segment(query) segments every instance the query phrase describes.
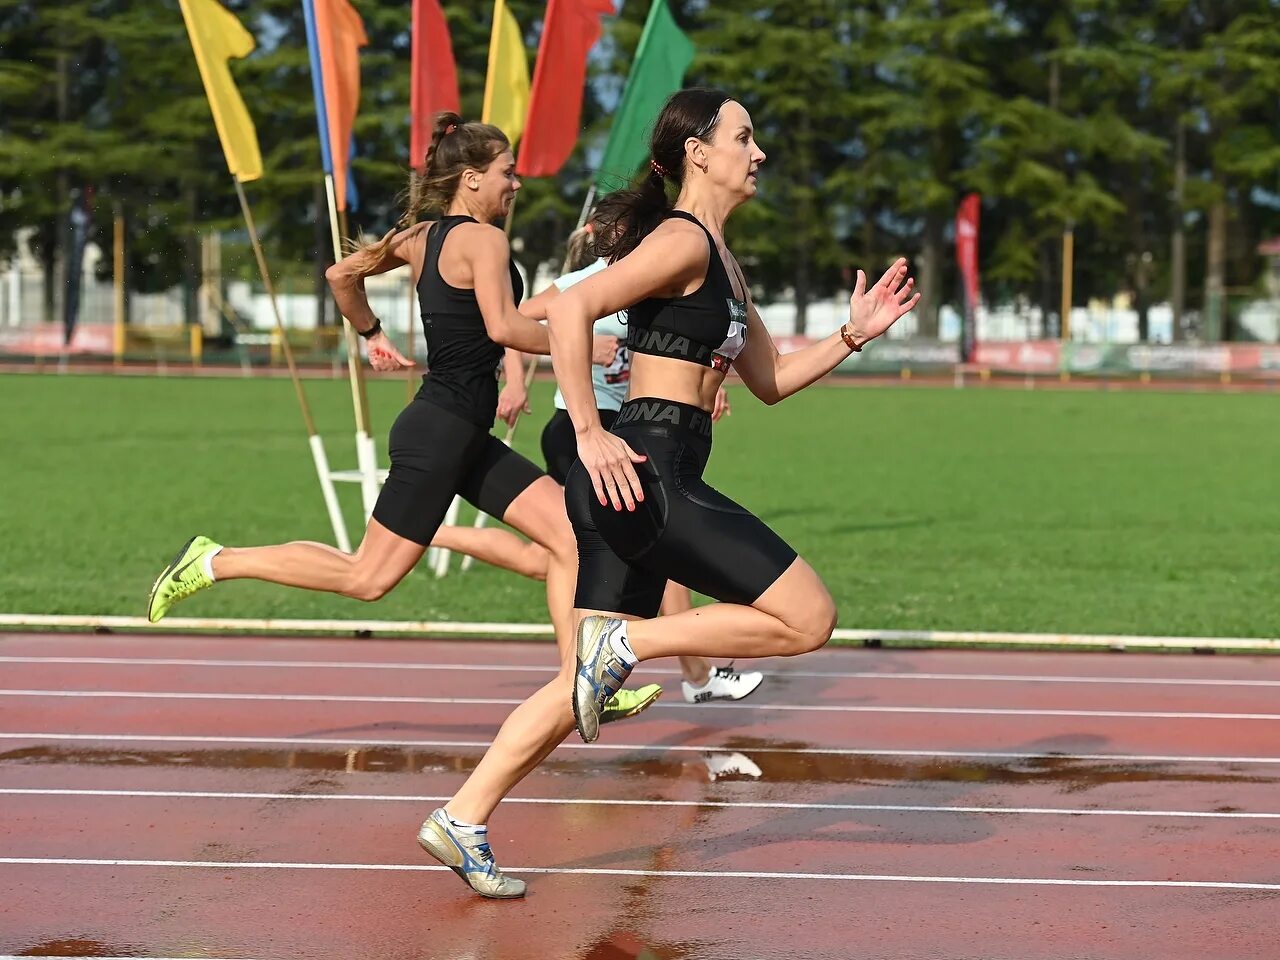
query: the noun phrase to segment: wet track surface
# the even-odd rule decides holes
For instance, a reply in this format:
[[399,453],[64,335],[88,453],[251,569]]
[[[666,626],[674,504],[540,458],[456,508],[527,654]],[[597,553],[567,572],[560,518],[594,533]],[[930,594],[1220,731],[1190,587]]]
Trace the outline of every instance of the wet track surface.
[[665,663],[636,677],[668,682],[665,700],[588,747],[572,738],[519,787],[490,823],[497,860],[531,885],[524,902],[483,902],[417,849],[416,825],[459,786],[512,706],[552,675],[550,645],[496,643],[3,635],[0,643],[0,955],[256,958],[681,958],[685,957],[1274,958],[1280,886],[1280,659],[844,649],[760,665],[770,676],[757,695],[739,704],[685,705]]

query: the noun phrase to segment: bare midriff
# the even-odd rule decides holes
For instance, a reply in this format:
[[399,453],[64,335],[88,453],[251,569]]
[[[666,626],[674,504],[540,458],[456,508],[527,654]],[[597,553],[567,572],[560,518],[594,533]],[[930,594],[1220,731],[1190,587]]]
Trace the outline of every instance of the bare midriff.
[[635,354],[632,358],[630,382],[628,397],[653,397],[693,405],[710,412],[713,408],[717,391],[724,379],[724,372],[685,360],[646,354]]

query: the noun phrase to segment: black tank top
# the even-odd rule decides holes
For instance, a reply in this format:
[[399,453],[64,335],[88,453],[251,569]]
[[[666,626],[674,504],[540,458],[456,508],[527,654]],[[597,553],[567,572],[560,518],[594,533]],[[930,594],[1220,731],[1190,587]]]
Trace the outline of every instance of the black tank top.
[[694,216],[684,211],[672,210],[666,216],[680,218],[698,225],[707,235],[710,251],[707,273],[702,285],[691,294],[674,298],[648,298],[631,307],[627,313],[628,330],[627,347],[633,353],[676,358],[726,371],[745,345],[746,329],[746,304],[735,297],[732,285],[712,235]]
[[[454,287],[444,281],[439,272],[439,256],[448,233],[461,222],[478,222],[468,216],[446,216],[429,228],[423,267],[418,285],[419,302],[427,351],[427,372],[418,396],[487,429],[492,427],[495,418],[498,394],[497,373],[505,348],[488,337],[474,290]],[[509,263],[514,300],[518,305],[523,297],[523,283],[514,263]]]

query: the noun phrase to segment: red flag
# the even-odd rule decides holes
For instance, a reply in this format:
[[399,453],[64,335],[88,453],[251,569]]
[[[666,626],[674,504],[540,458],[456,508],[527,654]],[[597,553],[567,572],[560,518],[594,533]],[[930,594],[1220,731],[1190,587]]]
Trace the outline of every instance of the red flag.
[[969,309],[976,309],[979,299],[978,234],[980,210],[980,196],[972,192],[963,198],[957,212],[956,223],[956,253],[957,261],[963,280],[965,295]]
[[421,171],[431,141],[433,116],[440,111],[459,111],[460,105],[456,67],[446,18],[438,0],[413,0],[412,23],[410,157],[411,165]]
[[337,209],[347,209],[348,162],[352,146],[352,132],[360,98],[359,47],[366,46],[368,41],[360,15],[347,0],[315,0],[314,6],[318,51],[321,64],[328,133]]
[[549,0],[537,56],[527,119],[517,163],[517,172],[522,176],[547,176],[556,174],[567,160],[578,138],[588,53],[601,34],[600,16],[614,13],[613,0]]

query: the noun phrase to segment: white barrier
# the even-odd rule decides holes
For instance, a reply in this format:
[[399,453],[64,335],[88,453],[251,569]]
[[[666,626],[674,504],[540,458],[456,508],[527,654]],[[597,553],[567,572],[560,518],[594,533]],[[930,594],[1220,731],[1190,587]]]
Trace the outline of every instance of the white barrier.
[[[76,615],[0,614],[0,628],[74,629],[167,632],[196,631],[237,631],[251,633],[311,633],[509,637],[552,637],[553,628],[547,623],[451,622],[364,620],[221,618],[189,618],[171,617],[153,625],[143,617]],[[832,639],[847,641],[938,644],[945,645],[1006,645],[1074,648],[1101,647],[1112,649],[1243,650],[1280,652],[1280,638],[1242,637],[1197,637],[987,632],[836,629]]]

